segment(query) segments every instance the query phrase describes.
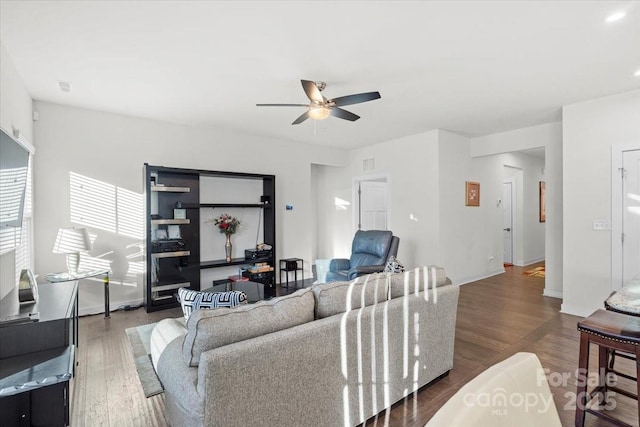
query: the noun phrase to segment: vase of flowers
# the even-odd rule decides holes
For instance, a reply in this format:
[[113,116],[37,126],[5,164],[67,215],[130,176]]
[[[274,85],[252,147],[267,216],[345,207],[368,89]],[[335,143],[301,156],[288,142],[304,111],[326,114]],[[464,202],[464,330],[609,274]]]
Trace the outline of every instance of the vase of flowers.
[[231,236],[230,234],[226,234],[225,250],[226,258],[226,262],[231,262],[232,246],[231,240]]
[[225,234],[226,239],[225,244],[225,248],[226,262],[231,262],[232,246],[231,240],[231,236],[237,232],[240,225],[240,221],[236,218],[225,213],[221,215],[213,220],[214,224],[218,229],[220,233]]

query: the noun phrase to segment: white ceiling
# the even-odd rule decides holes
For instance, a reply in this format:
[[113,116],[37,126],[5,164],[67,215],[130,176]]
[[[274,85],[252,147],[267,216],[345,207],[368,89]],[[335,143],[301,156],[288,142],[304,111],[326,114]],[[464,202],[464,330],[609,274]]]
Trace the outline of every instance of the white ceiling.
[[[640,67],[640,1],[473,1],[277,2],[63,1],[0,1],[0,37],[33,99],[197,126],[232,129],[272,138],[351,148],[440,128],[475,137],[562,119],[560,106],[640,88],[640,78],[633,75]],[[290,123],[304,111],[299,107],[256,107],[255,103],[306,103],[299,79],[326,81],[326,98],[378,90],[382,99],[345,108],[363,117],[354,123],[332,117],[322,122],[307,121],[294,127]],[[615,23],[604,23],[606,16],[618,10],[627,10],[627,17]],[[71,93],[59,91],[58,80],[72,82]]]

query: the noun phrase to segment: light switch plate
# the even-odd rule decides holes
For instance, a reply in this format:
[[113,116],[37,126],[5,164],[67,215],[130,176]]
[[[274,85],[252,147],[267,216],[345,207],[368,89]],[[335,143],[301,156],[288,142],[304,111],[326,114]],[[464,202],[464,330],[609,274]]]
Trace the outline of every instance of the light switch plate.
[[602,231],[611,230],[611,226],[610,221],[606,220],[594,220],[593,223],[593,230],[600,231]]

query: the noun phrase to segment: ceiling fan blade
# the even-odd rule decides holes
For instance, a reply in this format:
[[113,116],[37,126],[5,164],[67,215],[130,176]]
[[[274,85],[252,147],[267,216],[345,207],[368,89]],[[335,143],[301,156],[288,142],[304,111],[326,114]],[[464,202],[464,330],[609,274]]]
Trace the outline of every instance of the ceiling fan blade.
[[299,106],[304,107],[309,107],[309,105],[307,104],[256,104],[256,106],[280,106],[297,107]]
[[293,122],[292,121],[292,125],[296,125],[301,123],[307,119],[309,118],[309,111],[307,111],[300,116]]
[[324,103],[325,100],[317,86],[315,82],[306,80],[301,80],[302,85],[305,92],[308,98],[313,102],[320,103]]
[[338,107],[343,106],[350,105],[369,101],[381,98],[380,92],[371,92],[349,95],[335,98],[329,101]]
[[351,121],[355,121],[359,119],[361,117],[344,109],[333,107],[331,108],[330,109],[330,114],[336,117],[347,120]]

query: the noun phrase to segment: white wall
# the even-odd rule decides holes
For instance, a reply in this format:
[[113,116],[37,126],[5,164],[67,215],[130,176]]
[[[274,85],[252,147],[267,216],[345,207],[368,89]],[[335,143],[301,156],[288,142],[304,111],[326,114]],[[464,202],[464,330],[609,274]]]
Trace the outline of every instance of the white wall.
[[[260,138],[217,130],[190,127],[40,102],[34,106],[40,117],[34,128],[36,138],[39,142],[35,165],[35,190],[36,272],[40,274],[65,270],[64,256],[51,253],[58,227],[74,226],[70,220],[69,173],[73,172],[139,195],[143,189],[143,163],[174,167],[272,174],[276,175],[276,214],[277,258],[298,257],[310,261],[313,247],[313,224],[308,220],[311,216],[311,163],[341,164],[348,157],[343,150]],[[143,285],[142,273],[131,275],[131,263],[143,261],[143,257],[137,255],[139,238],[91,228],[91,232],[97,236],[91,256],[103,255],[112,262],[111,307],[116,308],[123,304],[137,303],[142,299]],[[81,283],[80,292],[81,313],[98,312],[103,306],[102,288],[99,281],[86,280]],[[310,277],[311,262],[307,262],[305,276]],[[294,205],[294,211],[285,211],[285,203]],[[141,210],[138,217],[142,222],[144,214]]]
[[[353,192],[354,178],[385,174],[388,178],[388,229],[400,238],[398,258],[407,267],[412,267],[429,264],[436,264],[440,262],[440,256],[438,236],[439,211],[438,206],[438,170],[438,131],[432,131],[381,143],[350,151],[350,160],[349,175],[343,178],[340,188],[349,189],[345,195],[353,206]],[[353,226],[353,212],[349,212],[349,219],[351,226],[351,232],[348,239],[344,239],[343,251],[350,255],[350,245],[355,230]],[[363,168],[363,159],[375,159],[375,169],[364,173]]]
[[[353,204],[353,183],[355,178],[385,175],[389,177],[389,229],[400,237],[399,259],[408,267],[430,264],[442,265],[455,283],[463,283],[502,272],[502,213],[496,202],[502,197],[502,163],[499,157],[474,159],[470,155],[469,138],[448,132],[436,130],[358,149],[351,151],[349,168],[318,168],[318,184],[319,258],[327,258],[349,255],[353,232],[353,211],[337,210],[333,203],[334,197],[341,197]],[[467,180],[481,182],[481,207],[465,207],[465,184]],[[375,169],[364,173],[363,159],[375,159]]]
[[11,58],[3,45],[0,42],[0,88],[2,96],[0,98],[0,126],[12,135],[13,129],[19,129],[26,139],[35,145],[33,135],[32,108],[32,99],[16,69]]
[[[351,179],[348,167],[341,167],[321,165],[312,165],[316,225],[315,235],[317,236],[315,254],[312,261],[316,259],[346,258],[350,256],[351,243],[354,232],[351,221],[352,214]],[[336,205],[336,198],[349,202],[349,207],[341,204]]]
[[471,153],[472,157],[487,156],[535,148],[545,147],[546,208],[545,237],[545,258],[546,274],[544,295],[558,297],[563,297],[563,240],[562,236],[563,218],[563,179],[562,150],[563,144],[562,123],[555,122],[471,139]]
[[[34,145],[32,114],[32,100],[15,68],[12,60],[4,46],[0,42],[0,126],[11,135],[14,129],[18,129],[26,139]],[[10,251],[0,256],[0,298],[4,297],[16,285],[15,276],[15,251]]]
[[[442,264],[454,283],[466,283],[503,272],[502,255],[502,207],[496,203],[502,197],[502,166],[498,159],[486,157],[474,158],[470,156],[470,138],[439,130],[440,198],[440,245]],[[465,205],[465,181],[480,182],[480,206],[474,207]]]
[[563,117],[564,225],[563,235],[564,245],[564,266],[563,271],[564,291],[563,312],[584,316],[603,306],[603,302],[611,291],[611,231],[593,231],[593,220],[611,220],[611,145],[628,145],[640,143],[640,90],[564,106]]

